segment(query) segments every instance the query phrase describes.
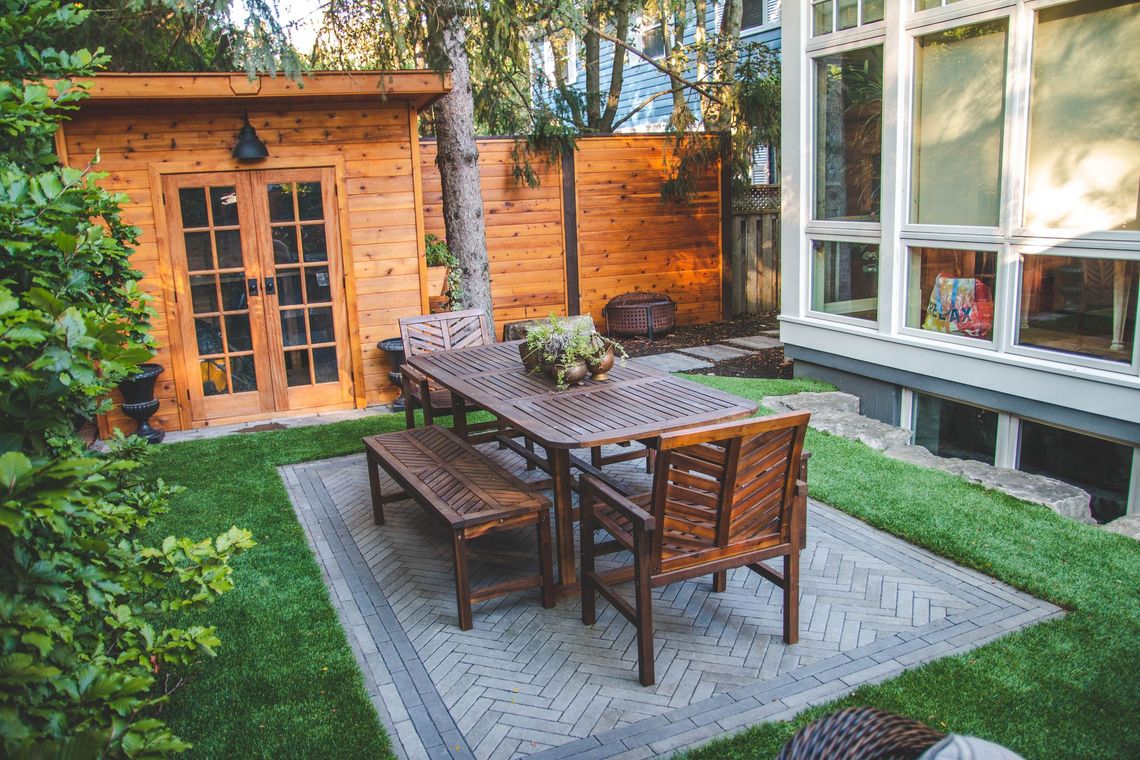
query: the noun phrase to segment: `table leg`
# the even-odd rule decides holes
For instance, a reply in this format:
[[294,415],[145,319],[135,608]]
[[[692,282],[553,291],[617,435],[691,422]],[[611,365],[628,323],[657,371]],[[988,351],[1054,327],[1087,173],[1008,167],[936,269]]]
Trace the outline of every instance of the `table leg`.
[[575,546],[572,513],[573,509],[571,485],[570,454],[568,449],[547,448],[547,455],[553,480],[553,489],[560,591],[564,592],[578,587],[575,567]]
[[466,442],[468,436],[468,431],[466,407],[466,402],[464,397],[452,392],[453,429],[457,436]]

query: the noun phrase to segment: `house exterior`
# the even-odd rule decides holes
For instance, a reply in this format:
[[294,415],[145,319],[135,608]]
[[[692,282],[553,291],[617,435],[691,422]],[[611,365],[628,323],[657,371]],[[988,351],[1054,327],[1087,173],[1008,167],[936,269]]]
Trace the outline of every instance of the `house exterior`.
[[[623,74],[623,85],[618,113],[618,132],[661,132],[667,128],[672,109],[669,76],[643,59],[627,52]],[[741,37],[742,44],[759,43],[778,49],[780,44],[780,0],[744,0]],[[585,92],[584,60],[577,45],[568,46],[566,57],[557,60],[549,41],[539,39],[536,45],[536,67],[540,67],[550,84],[555,81],[555,67],[561,67],[566,83]],[[660,59],[664,57],[664,28],[660,19],[646,11],[631,16],[629,42],[651,58]],[[775,166],[770,162],[768,149],[764,147],[757,151],[754,163],[753,180],[755,184],[768,184],[776,181]],[[604,40],[601,44],[600,73],[602,92],[608,87],[615,45]],[[711,35],[720,27],[724,6],[724,0],[708,2],[707,32]],[[690,23],[684,43],[692,43],[695,32]],[[696,94],[689,93],[690,107],[698,109]]]
[[863,398],[864,413],[913,430],[914,440],[934,452],[1047,475],[1078,485],[1092,493],[1094,514],[1101,522],[1140,511],[1140,361],[1137,324],[1140,265],[1140,47],[1140,3],[1109,0],[858,0],[818,0],[784,4],[782,23],[783,78],[782,339],[798,373],[828,379]]

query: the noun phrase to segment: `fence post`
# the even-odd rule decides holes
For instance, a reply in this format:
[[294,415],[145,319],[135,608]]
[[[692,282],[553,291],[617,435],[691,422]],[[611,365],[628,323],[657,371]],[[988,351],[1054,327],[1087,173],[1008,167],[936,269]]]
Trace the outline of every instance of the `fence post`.
[[580,285],[578,239],[576,201],[575,148],[571,148],[570,152],[562,153],[561,161],[563,218],[562,222],[565,247],[566,287],[566,297],[567,313],[572,316],[580,314]]
[[732,212],[733,203],[732,192],[733,177],[732,170],[732,146],[730,133],[724,132],[719,135],[720,163],[720,202],[722,239],[721,244],[721,264],[722,270],[721,301],[722,319],[729,319],[732,315],[733,307],[734,279],[732,250],[733,246],[733,226],[735,222]]

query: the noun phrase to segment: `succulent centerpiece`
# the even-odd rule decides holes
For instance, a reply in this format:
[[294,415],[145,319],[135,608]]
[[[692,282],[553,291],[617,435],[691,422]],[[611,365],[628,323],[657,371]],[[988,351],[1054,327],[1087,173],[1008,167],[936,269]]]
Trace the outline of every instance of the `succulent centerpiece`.
[[565,321],[553,316],[546,321],[529,328],[525,341],[519,345],[520,357],[528,372],[535,373],[542,372],[554,380],[557,389],[562,390],[585,381],[588,375],[598,382],[607,379],[608,373],[618,359],[623,360],[628,356],[620,344],[594,331],[577,326],[571,327]]

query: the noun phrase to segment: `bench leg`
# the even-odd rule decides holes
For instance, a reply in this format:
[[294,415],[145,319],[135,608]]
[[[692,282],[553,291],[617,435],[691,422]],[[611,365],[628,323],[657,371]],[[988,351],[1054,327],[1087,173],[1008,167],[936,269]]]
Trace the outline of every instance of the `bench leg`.
[[539,563],[542,582],[541,589],[542,606],[547,609],[554,608],[555,600],[553,576],[553,566],[550,527],[549,510],[544,508],[538,512],[537,530],[538,534]]
[[457,604],[460,629],[465,631],[473,628],[473,624],[468,573],[468,557],[466,541],[462,531],[455,531],[453,535],[453,543],[455,567],[455,579]]
[[794,644],[798,642],[799,619],[799,553],[797,548],[793,546],[790,553],[784,557],[783,591],[783,638],[786,644]]
[[367,462],[374,521],[375,525],[383,525],[385,521],[382,505],[383,503],[383,496],[380,483],[379,466],[377,461],[373,456],[367,455]]
[[721,571],[713,574],[713,591],[717,593],[726,591],[727,571]]

